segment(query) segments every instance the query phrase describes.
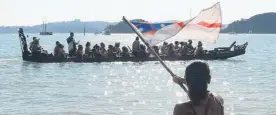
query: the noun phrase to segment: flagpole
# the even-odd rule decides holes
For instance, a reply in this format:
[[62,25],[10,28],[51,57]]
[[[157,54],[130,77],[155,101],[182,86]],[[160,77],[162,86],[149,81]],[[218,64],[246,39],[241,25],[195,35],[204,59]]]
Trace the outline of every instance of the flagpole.
[[[170,74],[173,78],[177,76],[167,67],[167,66],[160,57],[149,45],[145,40],[142,34],[138,31],[137,31],[136,27],[135,27],[130,23],[131,22],[124,17],[126,16],[123,16],[123,21],[127,23],[131,28],[139,37],[145,44],[155,56],[162,65]],[[188,92],[186,88],[183,84],[179,84],[182,89],[187,93]]]

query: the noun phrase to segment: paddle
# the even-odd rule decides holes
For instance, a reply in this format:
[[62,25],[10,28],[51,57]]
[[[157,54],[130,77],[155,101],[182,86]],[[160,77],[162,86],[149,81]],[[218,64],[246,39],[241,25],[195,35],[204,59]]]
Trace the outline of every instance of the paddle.
[[[143,36],[137,29],[137,28],[132,25],[129,20],[126,19],[124,15],[122,20],[128,24],[131,28],[139,37],[145,44],[147,47],[155,56],[163,66],[170,74],[173,78],[176,77],[177,77],[166,65],[160,57],[149,45],[145,40]],[[179,85],[187,94],[188,92],[188,91],[184,85],[179,83]]]
[[132,52],[132,49],[128,46],[127,46],[130,51]]

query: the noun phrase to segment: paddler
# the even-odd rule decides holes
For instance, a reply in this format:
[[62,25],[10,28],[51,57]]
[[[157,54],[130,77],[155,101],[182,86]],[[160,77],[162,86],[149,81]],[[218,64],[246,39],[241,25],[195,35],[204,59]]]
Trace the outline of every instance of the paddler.
[[144,58],[148,56],[147,52],[146,51],[146,47],[142,44],[140,44],[139,57]]
[[97,44],[96,43],[93,47],[92,52],[92,57],[97,58],[98,59],[102,57],[99,50],[100,50],[100,46]]
[[54,56],[57,57],[58,55],[59,46],[60,42],[58,41],[56,41],[56,45],[54,49]]
[[158,55],[160,55],[159,52],[159,47],[155,45],[154,44],[153,49]]
[[167,42],[163,42],[163,45],[161,47],[161,53],[162,55],[166,55],[167,57],[168,53],[168,43]]
[[90,58],[91,58],[92,54],[91,47],[91,43],[89,42],[87,42],[85,46],[86,46],[85,49],[85,55]]
[[192,40],[188,40],[188,44],[187,47],[188,51],[187,54],[190,55],[194,55],[195,48],[194,48],[192,44]]
[[129,57],[130,57],[128,48],[124,46],[122,48],[122,57],[128,58]]
[[82,45],[78,45],[78,47],[76,57],[78,60],[82,60],[83,58],[83,46]]
[[33,41],[31,43],[30,41],[30,45],[29,48],[31,52],[32,50],[33,45],[34,41],[38,38],[37,37],[33,37]]
[[187,44],[187,42],[182,42],[180,43],[181,45],[179,52],[180,56],[186,56],[188,51]]
[[108,58],[112,58],[115,57],[114,50],[114,49],[113,45],[108,45],[108,47],[107,54]]
[[202,42],[200,41],[199,40],[198,45],[195,51],[194,56],[197,57],[202,57],[204,55],[204,51],[202,46]]
[[175,105],[173,115],[224,115],[223,99],[219,96],[212,93],[208,91],[208,84],[210,84],[211,80],[211,75],[210,70],[208,64],[203,62],[197,61],[187,66],[185,73],[185,78],[175,77],[174,77],[173,81],[178,84],[186,84],[188,87],[188,95],[190,99],[190,101],[181,104],[177,104]]
[[173,43],[170,43],[168,47],[168,55],[166,56],[172,57],[176,57],[177,56],[177,52],[175,50]]
[[100,45],[99,52],[101,55],[102,56],[107,56],[107,50],[105,48],[105,44],[101,42]]
[[58,41],[56,41],[56,45],[54,49],[54,56],[57,58],[64,58],[65,57],[65,53],[63,44],[62,44]]
[[177,41],[175,41],[174,49],[177,53],[179,51],[180,47],[179,46],[179,42]]
[[121,52],[122,52],[120,48],[120,43],[118,41],[116,44],[115,42],[114,52],[116,56],[120,56]]
[[75,56],[76,56],[76,52],[77,48],[76,47],[78,43],[76,43],[74,37],[74,33],[72,32],[70,32],[70,36],[67,38],[68,48],[69,55],[70,57]]
[[136,37],[136,38],[132,45],[132,53],[136,58],[138,55],[138,53],[140,49],[140,46],[139,37]]
[[194,47],[192,45],[192,40],[188,40],[188,43],[187,48],[190,50],[194,50]]
[[40,57],[42,48],[41,47],[39,43],[39,39],[35,38],[34,38],[31,46],[30,48],[33,58],[34,56],[36,60],[37,59]]

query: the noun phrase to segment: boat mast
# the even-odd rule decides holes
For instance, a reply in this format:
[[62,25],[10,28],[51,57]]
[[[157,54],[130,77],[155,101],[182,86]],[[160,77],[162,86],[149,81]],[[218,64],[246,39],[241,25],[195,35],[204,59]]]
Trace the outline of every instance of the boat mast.
[[42,27],[43,25],[42,32],[44,32],[45,27],[44,23],[45,23],[43,18],[43,23]]
[[85,23],[84,24],[84,37],[86,33]]
[[47,29],[46,25],[47,27],[46,22],[46,18],[45,20],[45,34],[47,30],[46,29]]
[[192,9],[190,7],[190,19],[192,19]]

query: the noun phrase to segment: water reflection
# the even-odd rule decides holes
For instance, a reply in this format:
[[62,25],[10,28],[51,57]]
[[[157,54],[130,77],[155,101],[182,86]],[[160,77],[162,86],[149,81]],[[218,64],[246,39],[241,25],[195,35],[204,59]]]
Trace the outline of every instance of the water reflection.
[[59,67],[62,68],[67,64],[65,63],[59,63]]
[[43,65],[43,63],[30,62],[26,61],[22,61],[21,68],[21,70],[27,70],[31,68],[33,69],[40,70]]

